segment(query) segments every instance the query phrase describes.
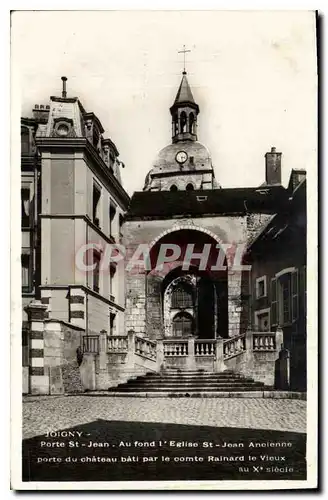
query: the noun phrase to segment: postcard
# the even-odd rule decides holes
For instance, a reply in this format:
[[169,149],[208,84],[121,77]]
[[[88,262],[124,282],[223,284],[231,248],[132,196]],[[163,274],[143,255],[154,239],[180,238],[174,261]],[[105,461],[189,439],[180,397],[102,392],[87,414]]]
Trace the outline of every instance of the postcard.
[[12,333],[12,487],[16,490],[132,490],[150,489],[236,490],[315,489],[317,485],[317,233],[317,200],[318,80],[317,45],[319,21],[315,11],[223,11],[217,10],[51,11],[15,11],[11,13],[12,129]]

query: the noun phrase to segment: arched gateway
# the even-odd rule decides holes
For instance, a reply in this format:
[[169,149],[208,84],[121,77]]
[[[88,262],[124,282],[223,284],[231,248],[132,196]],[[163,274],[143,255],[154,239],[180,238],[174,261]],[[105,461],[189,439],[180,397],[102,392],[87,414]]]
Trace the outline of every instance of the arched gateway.
[[[222,251],[217,241],[207,233],[193,229],[180,229],[166,234],[152,246],[150,255],[151,269],[146,275],[146,334],[151,338],[187,338],[192,336],[201,339],[211,339],[228,336],[227,270],[219,270],[215,268],[226,266],[222,257]],[[177,258],[160,266],[160,260],[164,253],[169,261],[174,251]]]

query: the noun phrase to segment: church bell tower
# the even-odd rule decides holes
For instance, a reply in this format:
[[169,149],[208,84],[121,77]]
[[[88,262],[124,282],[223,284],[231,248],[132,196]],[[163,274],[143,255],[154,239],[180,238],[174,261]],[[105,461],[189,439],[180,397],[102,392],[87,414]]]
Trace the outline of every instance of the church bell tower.
[[176,143],[180,141],[197,141],[197,117],[199,113],[199,108],[194,99],[187,78],[187,74],[184,69],[182,79],[173,105],[171,106],[170,111],[172,118],[172,142]]

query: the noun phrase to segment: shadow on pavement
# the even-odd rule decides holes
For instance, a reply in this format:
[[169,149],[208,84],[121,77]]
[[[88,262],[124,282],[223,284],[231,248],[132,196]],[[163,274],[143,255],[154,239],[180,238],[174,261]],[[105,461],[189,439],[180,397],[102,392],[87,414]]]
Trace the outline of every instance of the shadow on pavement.
[[[71,481],[206,480],[306,480],[306,435],[301,433],[233,428],[220,428],[207,426],[97,420],[93,422],[63,430],[70,436],[39,436],[23,441],[23,481]],[[171,441],[182,443],[181,447],[174,445]]]

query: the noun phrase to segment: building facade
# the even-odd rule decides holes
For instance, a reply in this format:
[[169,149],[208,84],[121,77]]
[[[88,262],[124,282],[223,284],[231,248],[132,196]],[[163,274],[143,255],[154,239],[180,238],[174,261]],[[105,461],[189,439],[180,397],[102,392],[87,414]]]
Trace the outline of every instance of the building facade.
[[307,315],[306,298],[306,172],[293,170],[291,175],[288,187],[289,197],[285,209],[276,215],[252,243],[249,249],[249,259],[252,265],[251,277],[253,328],[260,331],[273,331],[279,326],[283,329],[284,348],[288,351],[290,358],[290,388],[297,390],[306,390],[306,319]]
[[[67,97],[66,81],[63,77],[63,91],[60,97],[51,97],[49,106],[36,105],[33,111],[33,118],[21,119],[22,155],[22,268],[24,364],[29,366],[29,380],[24,385],[49,386],[49,368],[60,362],[60,345],[48,358],[49,366],[44,363],[45,340],[41,333],[30,331],[35,312],[29,305],[32,299],[37,299],[41,304],[38,310],[43,311],[49,330],[53,327],[61,331],[64,324],[74,328],[75,338],[72,342],[73,350],[79,346],[84,335],[91,335],[102,330],[123,335],[124,329],[124,272],[114,265],[100,272],[100,261],[107,244],[119,243],[122,237],[123,216],[130,200],[121,183],[119,153],[114,143],[104,135],[104,130],[97,116],[86,111],[77,97]],[[81,256],[86,257],[90,270],[86,272],[76,265],[76,256],[92,243],[92,248]],[[49,337],[50,350],[52,341]],[[54,322],[62,322],[54,326]]]
[[[146,177],[143,189],[134,193],[131,201],[121,185],[118,152],[112,141],[104,138],[101,123],[93,113],[87,113],[77,98],[67,98],[65,78],[61,97],[51,97],[49,107],[35,107],[33,118],[22,118],[22,222],[23,244],[22,259],[23,299],[26,312],[23,325],[24,339],[24,360],[28,367],[24,392],[51,393],[90,390],[106,390],[136,375],[171,368],[183,370],[198,369],[220,372],[228,369],[253,377],[271,387],[278,386],[277,370],[291,370],[281,352],[293,348],[286,324],[263,315],[263,310],[276,307],[260,301],[266,281],[260,278],[276,279],[278,293],[281,269],[271,268],[275,275],[263,270],[270,254],[256,250],[266,230],[283,218],[300,195],[281,185],[281,154],[273,148],[265,156],[265,181],[260,187],[222,188],[216,178],[209,151],[199,140],[198,117],[200,111],[184,70],[176,97],[170,109],[172,128],[171,142],[160,151]],[[115,244],[124,249],[123,258],[107,259],[107,247]],[[81,255],[91,269],[84,273],[76,264],[76,256]],[[290,388],[290,377],[288,373],[284,378],[284,387]],[[303,362],[295,362],[299,370]]]

